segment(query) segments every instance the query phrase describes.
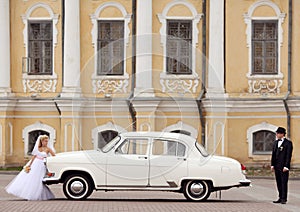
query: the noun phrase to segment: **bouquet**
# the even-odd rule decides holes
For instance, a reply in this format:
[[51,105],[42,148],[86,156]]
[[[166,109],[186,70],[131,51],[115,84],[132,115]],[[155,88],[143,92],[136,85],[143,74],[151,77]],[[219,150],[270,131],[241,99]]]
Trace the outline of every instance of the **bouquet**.
[[31,169],[30,166],[26,166],[23,168],[26,173],[29,173]]

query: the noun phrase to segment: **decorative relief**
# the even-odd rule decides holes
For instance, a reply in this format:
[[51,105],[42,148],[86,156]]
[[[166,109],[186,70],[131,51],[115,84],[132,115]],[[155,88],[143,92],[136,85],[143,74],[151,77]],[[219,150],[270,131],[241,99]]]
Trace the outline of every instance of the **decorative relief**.
[[[196,89],[199,84],[199,78],[196,72],[196,47],[198,43],[199,32],[198,28],[198,24],[203,14],[199,14],[197,10],[194,5],[185,0],[178,0],[174,1],[170,1],[164,8],[161,14],[157,14],[159,20],[161,24],[160,33],[161,39],[160,41],[163,47],[163,55],[164,53],[163,62],[163,71],[160,76],[160,83],[162,87],[163,92],[175,93],[179,93],[183,94],[188,93],[195,93]],[[192,60],[191,68],[193,72],[192,75],[168,75],[167,72],[167,38],[167,20],[172,19],[179,20],[184,18],[186,20],[192,20],[192,44],[191,42],[192,49],[191,62]],[[192,15],[187,17],[184,17],[179,14],[176,16],[169,16],[169,11],[172,7],[179,6],[183,6],[189,9]]]
[[32,92],[36,93],[47,92],[54,92],[56,91],[56,87],[57,81],[56,79],[52,79],[48,80],[40,79],[33,80],[27,79],[23,79],[23,88],[24,92]]
[[[248,12],[244,16],[244,20],[246,24],[246,38],[248,50],[248,72],[246,76],[248,80],[248,86],[249,84],[248,91],[250,93],[258,93],[262,94],[271,93],[276,94],[280,93],[280,88],[283,83],[283,74],[280,69],[281,65],[281,50],[280,46],[282,46],[283,40],[283,27],[282,27],[286,14],[281,12],[280,8],[277,4],[272,1],[268,0],[260,0],[257,1],[249,7]],[[252,64],[253,60],[252,55],[252,47],[251,43],[252,33],[252,20],[268,20],[266,19],[273,20],[278,20],[278,46],[277,50],[278,58],[278,62],[277,67],[279,67],[278,74],[270,75],[252,75]],[[264,16],[265,17],[259,17],[254,15],[255,10],[262,6],[267,6],[273,9],[276,15],[268,17]]]
[[160,83],[162,87],[162,92],[173,93],[184,93],[182,94],[189,93],[195,93],[196,91],[196,89],[199,83],[199,80],[197,79],[183,79],[173,78],[167,79],[161,78],[160,81]]
[[94,79],[92,80],[93,88],[93,93],[103,93],[107,94],[118,93],[126,93],[126,91],[128,84],[128,79],[119,79],[121,80],[115,79]]
[[[31,6],[26,12],[26,13],[21,16],[24,24],[23,35],[24,44],[25,48],[25,57],[23,58],[28,58],[28,51],[29,47],[28,40],[28,21],[32,20],[36,20],[40,21],[45,20],[50,20],[53,22],[52,35],[53,40],[52,53],[52,57],[53,59],[55,54],[55,48],[57,44],[58,34],[57,25],[59,17],[59,14],[55,14],[51,7],[47,4],[38,2]],[[21,71],[23,72],[22,78],[23,84],[23,88],[24,92],[55,92],[56,90],[57,79],[57,75],[54,68],[55,67],[55,63],[54,58],[52,63],[52,75],[28,75],[27,73],[29,72],[28,67],[29,67],[26,60],[26,69]],[[48,16],[37,18],[31,16],[34,11],[40,8],[44,9],[48,12]],[[51,1],[57,1],[53,0]]]
[[283,83],[282,79],[249,79],[248,81],[249,89],[248,87],[249,93],[270,93],[279,94],[280,92],[280,87],[281,87]]

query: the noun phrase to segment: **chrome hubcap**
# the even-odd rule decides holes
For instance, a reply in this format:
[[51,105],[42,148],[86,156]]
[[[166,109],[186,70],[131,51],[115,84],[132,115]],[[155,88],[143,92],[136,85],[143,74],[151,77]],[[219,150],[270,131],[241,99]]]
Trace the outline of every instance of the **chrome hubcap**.
[[200,195],[202,193],[204,189],[203,190],[203,185],[199,183],[193,183],[190,188],[191,193],[194,195]]
[[83,183],[79,181],[76,181],[72,182],[72,183],[70,187],[72,191],[72,192],[77,193],[79,193],[83,191],[84,187]]

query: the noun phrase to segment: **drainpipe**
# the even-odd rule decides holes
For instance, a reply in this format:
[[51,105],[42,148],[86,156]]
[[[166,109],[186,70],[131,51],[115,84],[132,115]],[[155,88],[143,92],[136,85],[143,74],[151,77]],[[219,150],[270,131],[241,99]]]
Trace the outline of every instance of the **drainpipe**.
[[289,7],[288,26],[288,90],[283,100],[287,116],[287,133],[290,138],[291,138],[291,116],[290,111],[288,106],[287,101],[291,92],[291,69],[292,51],[292,0],[289,0]]
[[202,3],[203,18],[202,23],[202,55],[203,53],[202,60],[202,82],[201,91],[199,96],[196,101],[199,113],[201,128],[201,142],[203,146],[205,145],[205,141],[206,137],[205,132],[206,131],[205,126],[205,119],[203,115],[203,110],[204,110],[202,102],[203,97],[204,99],[204,95],[206,92],[206,0],[203,0]]
[[136,66],[136,0],[132,0],[132,65],[131,86],[131,91],[130,95],[127,99],[126,102],[128,106],[132,121],[132,130],[135,131],[136,131],[136,112],[134,108],[132,103],[134,95],[135,82]]

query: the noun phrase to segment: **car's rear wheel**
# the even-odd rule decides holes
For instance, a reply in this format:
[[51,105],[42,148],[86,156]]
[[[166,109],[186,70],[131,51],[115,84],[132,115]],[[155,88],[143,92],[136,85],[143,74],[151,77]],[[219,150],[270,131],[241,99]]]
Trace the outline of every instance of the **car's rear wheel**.
[[183,192],[185,197],[189,200],[196,201],[202,201],[206,200],[209,196],[211,192],[210,184],[208,182],[199,180],[191,180],[185,183]]
[[68,176],[63,185],[63,191],[65,195],[68,199],[78,200],[82,200],[85,199],[90,196],[93,191],[93,189],[92,184],[90,179],[84,175],[80,174],[75,174],[70,176]]

